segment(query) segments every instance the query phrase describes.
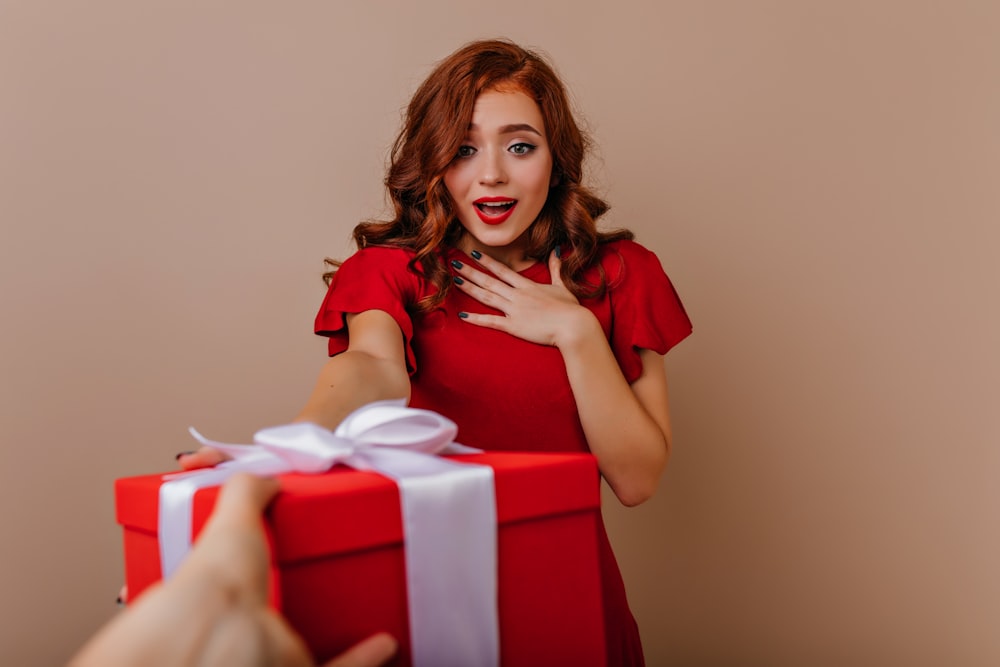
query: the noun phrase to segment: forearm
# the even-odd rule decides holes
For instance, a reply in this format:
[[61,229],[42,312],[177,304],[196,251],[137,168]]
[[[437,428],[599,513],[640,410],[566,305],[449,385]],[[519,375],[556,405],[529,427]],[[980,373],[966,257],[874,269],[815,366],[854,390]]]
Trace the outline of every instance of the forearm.
[[[373,310],[347,316],[351,339],[349,349],[329,360],[323,368],[307,403],[293,421],[308,421],[329,429],[335,429],[347,415],[363,405],[377,400],[409,398],[410,386],[401,331],[391,316],[381,311]],[[195,452],[185,452],[178,455],[178,463],[185,470],[214,466],[225,459],[225,455],[210,447],[203,447]]]
[[[226,602],[220,592],[207,585],[196,591],[184,585],[172,585],[153,588],[105,627],[89,641],[70,662],[70,667],[104,667],[116,665],[146,665],[160,667],[179,667],[193,662],[202,653],[219,621],[234,613],[235,604]],[[257,638],[250,633],[244,633],[253,644]]]
[[408,401],[410,394],[410,382],[404,366],[394,359],[379,358],[363,351],[349,349],[329,360],[322,369],[309,399],[294,421],[308,421],[330,429],[335,429],[346,416],[356,409],[368,403],[379,400],[404,398]]
[[[597,461],[602,474],[621,502],[629,506],[640,504],[653,494],[666,464],[670,446],[668,415],[659,415],[659,420],[653,418],[625,379],[596,318],[587,310],[573,329],[574,335],[561,342],[559,347],[564,359],[568,376],[588,444]],[[664,394],[663,412],[667,410]]]

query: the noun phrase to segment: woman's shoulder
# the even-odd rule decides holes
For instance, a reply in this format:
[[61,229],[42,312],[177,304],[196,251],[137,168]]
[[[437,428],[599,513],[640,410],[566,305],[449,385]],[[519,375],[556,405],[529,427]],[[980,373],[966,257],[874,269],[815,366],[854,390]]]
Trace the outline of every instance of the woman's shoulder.
[[369,245],[359,249],[342,262],[342,265],[353,264],[362,264],[366,265],[377,264],[389,266],[409,264],[415,256],[415,251],[404,247],[384,245]]
[[640,257],[644,258],[651,255],[655,257],[654,253],[638,242],[632,239],[618,239],[602,243],[599,247],[599,254],[603,257],[609,254],[616,254],[625,258]]
[[649,349],[663,355],[692,332],[691,322],[679,297],[656,254],[633,240],[610,241],[601,248],[601,264],[607,280],[607,294],[611,307],[613,323],[611,337],[612,346],[628,381],[633,382],[642,373],[642,363],[636,350]]
[[359,249],[342,262],[332,274],[331,288],[352,289],[369,289],[376,285],[392,286],[395,291],[413,298],[420,298],[425,290],[424,282],[421,277],[413,268],[413,260],[416,254],[413,250],[403,247],[380,245],[370,245]]
[[652,270],[658,270],[662,272],[660,261],[656,254],[638,242],[628,239],[620,239],[601,244],[598,251],[598,262],[604,272],[610,288],[634,275],[641,275]]

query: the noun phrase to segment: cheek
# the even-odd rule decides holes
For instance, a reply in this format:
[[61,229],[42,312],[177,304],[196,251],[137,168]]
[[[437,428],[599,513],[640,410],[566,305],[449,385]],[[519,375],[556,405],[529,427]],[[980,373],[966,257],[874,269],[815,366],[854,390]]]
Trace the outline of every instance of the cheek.
[[467,188],[468,180],[460,166],[452,166],[445,172],[443,180],[445,188],[453,199],[462,195]]
[[533,184],[533,191],[541,193],[547,193],[550,187],[551,175],[551,165],[540,165],[533,170],[531,180]]

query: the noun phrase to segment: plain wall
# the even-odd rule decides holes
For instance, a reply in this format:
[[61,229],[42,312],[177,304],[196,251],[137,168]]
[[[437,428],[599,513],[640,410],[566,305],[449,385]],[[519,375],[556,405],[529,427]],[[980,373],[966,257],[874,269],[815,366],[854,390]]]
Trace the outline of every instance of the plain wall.
[[628,226],[661,257],[695,322],[695,334],[667,356],[677,445],[659,494],[642,508],[623,510],[606,495],[608,520],[651,665],[1000,665],[1000,499],[997,406],[1000,395],[1000,224],[1000,7],[990,2],[675,1],[450,3],[446,2],[1,2],[0,7],[0,527],[0,664],[58,665],[112,614],[123,571],[111,489],[115,477],[172,469],[174,452],[192,448],[187,425],[221,439],[245,440],[259,427],[288,421],[306,397],[326,352],[310,325],[323,294],[322,258],[348,255],[351,226],[385,210],[380,178],[402,106],[433,63],[470,39],[503,35],[551,54],[598,145],[591,180],[614,205],[609,224]]

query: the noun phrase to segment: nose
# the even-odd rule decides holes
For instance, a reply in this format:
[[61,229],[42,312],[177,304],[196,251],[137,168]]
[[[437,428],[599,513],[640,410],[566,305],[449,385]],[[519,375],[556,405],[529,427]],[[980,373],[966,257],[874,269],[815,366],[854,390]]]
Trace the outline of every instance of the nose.
[[506,183],[507,177],[502,158],[499,151],[490,150],[485,152],[484,158],[481,162],[481,169],[479,177],[480,184],[487,185],[496,185]]

